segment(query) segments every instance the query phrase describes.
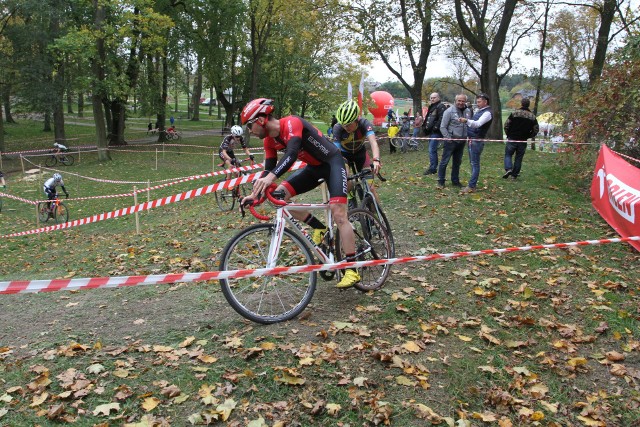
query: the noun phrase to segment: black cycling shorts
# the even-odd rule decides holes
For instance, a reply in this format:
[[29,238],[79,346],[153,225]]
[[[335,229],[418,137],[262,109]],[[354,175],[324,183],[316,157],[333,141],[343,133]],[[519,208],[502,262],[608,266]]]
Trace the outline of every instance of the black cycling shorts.
[[342,155],[337,153],[329,159],[329,163],[324,163],[317,166],[312,166],[308,165],[303,169],[296,172],[283,183],[292,196],[305,193],[315,188],[320,185],[319,179],[323,179],[327,184],[330,196],[330,203],[346,203],[347,187],[347,174],[346,169]]

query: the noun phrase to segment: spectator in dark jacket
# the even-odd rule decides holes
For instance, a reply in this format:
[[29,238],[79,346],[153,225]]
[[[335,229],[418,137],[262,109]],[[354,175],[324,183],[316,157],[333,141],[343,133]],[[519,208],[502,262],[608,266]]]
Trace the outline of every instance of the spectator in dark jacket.
[[440,130],[441,123],[444,112],[448,107],[441,101],[439,93],[435,92],[430,95],[430,103],[426,117],[424,121],[424,129],[425,135],[431,138],[429,144],[429,159],[430,163],[428,169],[425,170],[424,175],[436,174],[438,169],[438,155],[437,150],[443,136]]
[[[508,140],[505,148],[504,165],[505,173],[502,178],[509,178],[515,180],[520,173],[522,162],[527,146],[527,140],[536,136],[539,131],[539,125],[535,116],[529,109],[530,101],[527,97],[521,100],[521,108],[511,113],[505,122],[504,129]],[[511,161],[515,152],[515,161]]]

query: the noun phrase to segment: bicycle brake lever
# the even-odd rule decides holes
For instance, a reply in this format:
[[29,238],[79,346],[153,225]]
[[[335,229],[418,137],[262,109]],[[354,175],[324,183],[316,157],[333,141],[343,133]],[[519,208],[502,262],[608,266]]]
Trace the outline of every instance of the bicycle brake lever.
[[377,175],[377,176],[381,182],[386,182],[387,180],[387,179],[383,177],[379,172]]

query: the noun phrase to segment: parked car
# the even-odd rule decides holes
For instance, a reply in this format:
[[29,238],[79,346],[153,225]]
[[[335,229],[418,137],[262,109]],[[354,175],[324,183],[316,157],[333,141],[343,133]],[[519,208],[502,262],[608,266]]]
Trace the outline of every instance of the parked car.
[[202,101],[201,100],[201,105],[206,106],[213,105],[213,106],[217,105],[217,99],[207,98]]

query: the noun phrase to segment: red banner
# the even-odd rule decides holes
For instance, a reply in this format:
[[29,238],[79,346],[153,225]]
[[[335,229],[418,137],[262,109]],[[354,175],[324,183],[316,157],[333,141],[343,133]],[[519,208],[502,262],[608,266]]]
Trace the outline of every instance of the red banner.
[[[640,235],[640,190],[640,169],[633,166],[609,149],[606,145],[602,145],[596,165],[591,188],[592,205],[606,221],[613,228],[623,237],[636,236]],[[640,251],[640,242],[630,242],[630,244]]]

